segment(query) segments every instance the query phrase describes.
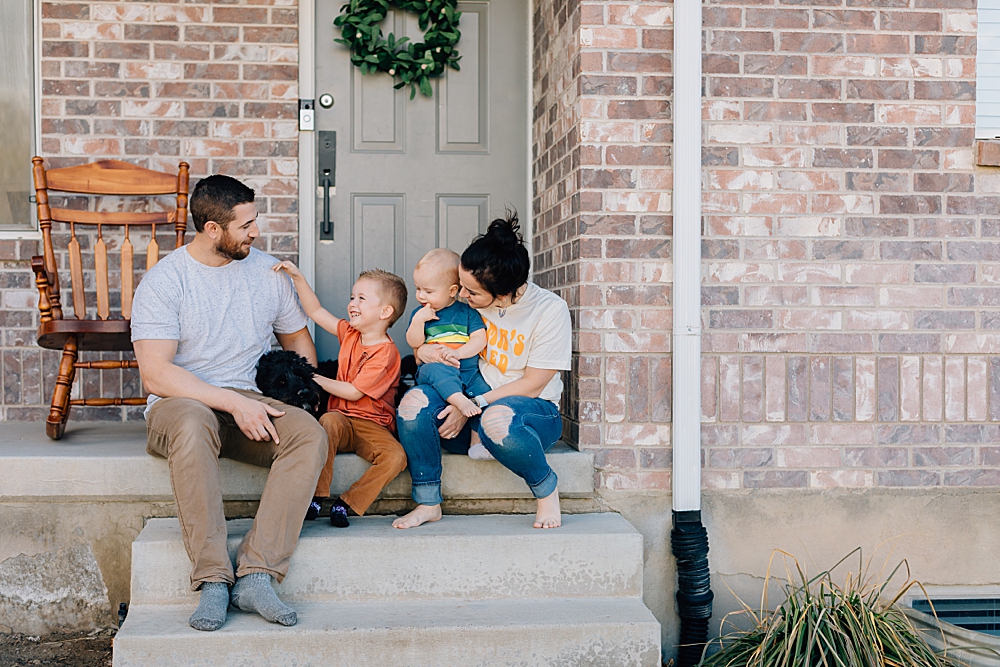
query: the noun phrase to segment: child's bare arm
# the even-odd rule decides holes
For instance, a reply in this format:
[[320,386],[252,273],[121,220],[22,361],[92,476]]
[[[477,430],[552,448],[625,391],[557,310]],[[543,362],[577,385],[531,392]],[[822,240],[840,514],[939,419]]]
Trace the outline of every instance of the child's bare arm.
[[356,401],[363,397],[364,393],[357,389],[352,383],[335,380],[318,375],[314,375],[313,378],[320,386],[330,394],[349,401]]
[[414,314],[406,333],[406,342],[415,350],[425,343],[425,335],[424,326],[426,322],[438,319],[434,310],[429,305],[425,305]]
[[283,271],[291,277],[306,315],[324,329],[334,335],[338,335],[338,326],[341,319],[323,308],[316,294],[306,281],[304,276],[301,272],[293,263],[286,261],[281,261],[272,268],[275,272]]
[[485,329],[481,329],[472,333],[469,338],[469,341],[454,351],[455,355],[457,359],[465,359],[473,357],[477,355],[486,347],[487,341],[487,333]]
[[425,343],[424,322],[419,320],[415,316],[407,330],[405,338],[408,345],[414,350],[415,350]]

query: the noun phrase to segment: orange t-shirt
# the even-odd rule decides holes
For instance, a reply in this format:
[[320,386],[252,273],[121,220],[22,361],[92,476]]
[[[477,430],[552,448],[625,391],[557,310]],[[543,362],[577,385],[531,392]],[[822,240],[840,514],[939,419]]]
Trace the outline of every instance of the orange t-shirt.
[[394,426],[395,412],[395,397],[399,382],[401,359],[398,350],[392,340],[367,347],[361,343],[361,334],[351,327],[345,319],[338,323],[338,337],[341,345],[338,357],[338,371],[336,380],[351,383],[364,395],[355,402],[331,395],[328,404],[328,410],[342,413],[349,416],[370,420],[391,430]]

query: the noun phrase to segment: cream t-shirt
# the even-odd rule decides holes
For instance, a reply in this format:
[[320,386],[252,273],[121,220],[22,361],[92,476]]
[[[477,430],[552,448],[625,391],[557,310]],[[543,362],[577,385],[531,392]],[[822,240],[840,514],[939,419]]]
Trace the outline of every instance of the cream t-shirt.
[[[478,310],[487,327],[487,347],[480,353],[479,368],[484,378],[492,389],[523,378],[525,367],[562,371],[571,370],[572,344],[571,321],[567,303],[554,293],[529,282],[524,293],[514,304],[504,310],[493,306]],[[557,372],[538,397],[558,404],[563,390],[561,374]]]

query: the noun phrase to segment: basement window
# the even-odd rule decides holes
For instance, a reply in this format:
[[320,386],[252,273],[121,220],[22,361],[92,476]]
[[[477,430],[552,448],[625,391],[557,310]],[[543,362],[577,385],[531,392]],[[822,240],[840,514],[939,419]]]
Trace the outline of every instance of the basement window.
[[972,598],[968,599],[933,599],[933,612],[931,606],[931,601],[924,599],[915,599],[912,604],[913,608],[926,614],[935,614],[939,620],[964,629],[1000,637],[1000,599],[984,598]]
[[3,0],[0,4],[0,78],[0,154],[4,155],[0,163],[0,239],[31,235],[37,228],[32,202],[31,159],[37,149],[36,69],[35,8],[34,0]]

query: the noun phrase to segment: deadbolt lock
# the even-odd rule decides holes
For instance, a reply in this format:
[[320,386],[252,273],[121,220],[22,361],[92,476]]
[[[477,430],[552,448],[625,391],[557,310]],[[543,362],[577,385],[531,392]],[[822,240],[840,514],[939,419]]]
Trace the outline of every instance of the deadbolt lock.
[[334,104],[334,100],[333,96],[327,93],[328,94],[322,94],[319,98],[319,103],[322,108],[327,109],[331,108]]

